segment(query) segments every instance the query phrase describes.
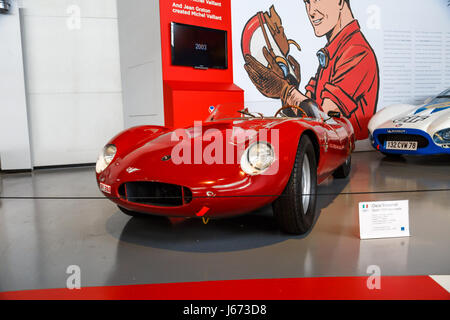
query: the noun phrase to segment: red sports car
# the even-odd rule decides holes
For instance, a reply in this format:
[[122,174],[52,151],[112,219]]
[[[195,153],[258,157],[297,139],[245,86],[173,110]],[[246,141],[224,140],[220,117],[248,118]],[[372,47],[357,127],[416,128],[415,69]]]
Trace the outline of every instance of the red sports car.
[[304,234],[310,230],[314,221],[317,185],[331,175],[340,178],[348,177],[351,167],[351,154],[354,149],[354,133],[350,122],[337,112],[322,113],[312,101],[306,101],[300,106],[288,106],[281,108],[272,118],[235,106],[220,106],[214,110],[206,121],[196,123],[193,127],[178,129],[156,126],[139,126],[124,131],[112,139],[100,154],[96,167],[98,185],[103,194],[118,205],[122,212],[132,216],[151,214],[178,217],[224,218],[249,212],[272,203],[273,211],[280,228],[285,232],[293,234]]

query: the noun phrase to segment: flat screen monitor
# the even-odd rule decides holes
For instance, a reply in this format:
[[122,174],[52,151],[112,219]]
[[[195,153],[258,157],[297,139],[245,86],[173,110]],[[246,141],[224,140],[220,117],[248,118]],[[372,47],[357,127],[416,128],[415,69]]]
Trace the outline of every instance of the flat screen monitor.
[[171,39],[172,61],[172,65],[181,66],[187,66],[201,68],[228,69],[227,48],[227,31],[171,22]]

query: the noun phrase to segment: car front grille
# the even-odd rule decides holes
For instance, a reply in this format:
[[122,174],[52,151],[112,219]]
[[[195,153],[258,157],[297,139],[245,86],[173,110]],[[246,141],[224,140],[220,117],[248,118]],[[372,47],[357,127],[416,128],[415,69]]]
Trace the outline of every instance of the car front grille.
[[418,148],[425,148],[429,145],[429,141],[424,137],[420,135],[408,134],[379,134],[378,137],[379,142],[383,145],[384,145],[386,141],[414,141],[418,142]]
[[130,202],[134,203],[164,207],[175,207],[184,205],[190,203],[192,200],[192,193],[189,188],[177,185],[157,182],[150,182],[143,181],[139,182],[129,182],[122,184],[119,188],[119,193],[120,197]]

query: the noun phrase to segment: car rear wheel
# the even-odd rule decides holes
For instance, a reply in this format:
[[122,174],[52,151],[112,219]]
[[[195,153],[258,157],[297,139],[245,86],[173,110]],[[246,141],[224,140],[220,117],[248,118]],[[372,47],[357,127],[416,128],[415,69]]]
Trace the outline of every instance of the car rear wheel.
[[351,155],[349,155],[345,162],[337,169],[334,171],[333,175],[334,177],[339,179],[343,179],[348,177],[351,171],[351,164],[352,166],[351,159]]
[[317,168],[315,152],[313,145],[309,137],[305,135],[301,139],[299,144],[293,169],[289,181],[282,194],[273,204],[274,215],[277,221],[279,226],[282,231],[291,234],[306,234],[312,227],[314,222],[316,205],[317,177]]

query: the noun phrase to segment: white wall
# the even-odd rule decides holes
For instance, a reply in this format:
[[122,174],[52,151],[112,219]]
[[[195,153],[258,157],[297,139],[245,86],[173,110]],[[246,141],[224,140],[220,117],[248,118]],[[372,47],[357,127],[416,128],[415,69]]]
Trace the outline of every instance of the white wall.
[[124,118],[126,127],[131,127],[139,125],[164,125],[164,111],[162,69],[160,24],[159,13],[159,0],[117,0],[119,27],[120,48],[123,94]]
[[30,169],[31,167],[29,139],[26,106],[26,97],[25,93],[21,38],[20,21],[19,11],[15,2],[13,2],[12,11],[8,14],[4,15],[0,14],[0,158],[2,170],[11,170]]
[[109,139],[123,129],[123,119],[116,4],[115,0],[23,0],[23,36],[24,58],[32,150],[33,166],[65,165],[95,162],[99,151]]

